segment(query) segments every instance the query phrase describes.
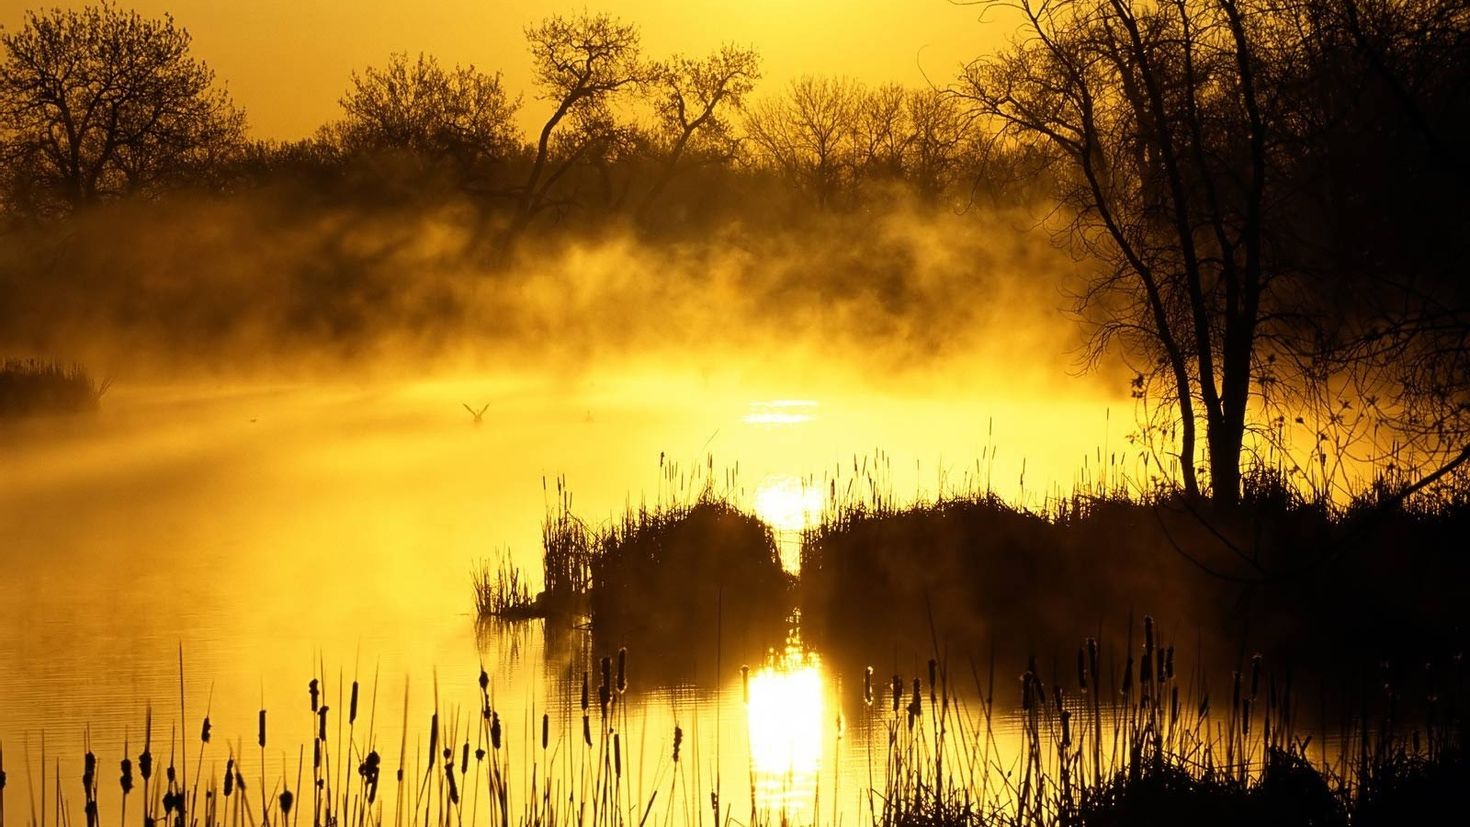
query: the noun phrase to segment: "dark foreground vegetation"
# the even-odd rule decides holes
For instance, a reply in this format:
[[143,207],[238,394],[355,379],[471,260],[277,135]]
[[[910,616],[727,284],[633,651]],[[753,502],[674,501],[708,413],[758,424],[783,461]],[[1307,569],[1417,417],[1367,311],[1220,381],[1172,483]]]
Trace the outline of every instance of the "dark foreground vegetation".
[[[581,690],[516,723],[498,704],[488,674],[480,672],[478,698],[438,698],[429,721],[408,721],[406,698],[400,738],[386,744],[376,708],[378,687],[351,682],[349,703],[328,707],[324,700],[349,694],[322,674],[303,687],[302,714],[261,709],[252,747],[212,730],[208,716],[179,724],[148,718],[131,744],[88,744],[87,751],[19,772],[0,744],[0,818],[16,816],[16,800],[29,800],[32,824],[244,825],[553,825],[736,824],[841,823],[842,817],[876,825],[1053,827],[1059,825],[1382,825],[1436,823],[1459,810],[1470,773],[1465,712],[1466,670],[1461,655],[1413,665],[1382,664],[1360,683],[1341,717],[1329,718],[1298,698],[1289,663],[1275,669],[1258,654],[1214,682],[1146,616],[1137,637],[1117,651],[1086,638],[1062,667],[1042,668],[1033,658],[1016,681],[969,658],[930,659],[926,670],[883,678],[869,668],[843,688],[839,713],[822,736],[866,755],[868,780],[840,790],[825,766],[806,800],[772,808],[759,767],[724,767],[692,754],[681,727],[632,739],[628,722],[639,679],[627,652],[570,664]],[[274,722],[303,718],[310,702],[310,751]],[[296,758],[271,778],[265,769],[267,750]],[[439,714],[462,703],[479,715]],[[43,784],[37,816],[35,778]],[[655,756],[650,777],[644,751]]]
[[[706,487],[690,497],[673,497],[659,505],[638,507],[597,529],[572,514],[572,495],[560,478],[556,484],[556,503],[543,522],[543,590],[532,599],[522,585],[523,577],[509,562],[493,573],[485,566],[475,576],[476,601],[480,616],[513,619],[534,616],[565,618],[585,615],[600,640],[626,642],[662,650],[675,660],[686,658],[688,648],[716,644],[745,642],[743,649],[759,654],[770,643],[779,641],[793,607],[793,578],[784,571],[771,528]],[[667,465],[666,475],[679,473]]]
[[81,365],[67,365],[52,361],[6,359],[0,365],[0,419],[47,414],[83,413],[96,410],[109,385],[108,380],[96,381]]

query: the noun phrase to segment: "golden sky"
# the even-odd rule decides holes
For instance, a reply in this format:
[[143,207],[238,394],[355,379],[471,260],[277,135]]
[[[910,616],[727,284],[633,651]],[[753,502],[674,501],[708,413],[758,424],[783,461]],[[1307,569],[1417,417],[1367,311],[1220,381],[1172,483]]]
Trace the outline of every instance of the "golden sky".
[[[195,54],[209,63],[247,112],[256,137],[286,139],[305,137],[337,112],[337,102],[353,69],[380,63],[393,51],[429,52],[446,64],[471,63],[482,69],[502,71],[510,91],[527,90],[524,118],[528,126],[541,112],[529,89],[529,61],[524,47],[523,28],[548,14],[605,11],[641,25],[645,55],[660,57],[677,52],[703,54],[725,42],[753,45],[762,53],[765,76],[759,91],[771,92],[802,73],[845,74],[869,83],[895,81],[908,85],[947,84],[961,62],[997,45],[1009,27],[979,20],[981,9],[941,0],[613,0],[583,3],[550,3],[521,0],[122,0],[121,5],[151,15],[169,12],[193,35]],[[21,24],[27,8],[85,5],[61,0],[0,0],[0,25],[12,30]]]

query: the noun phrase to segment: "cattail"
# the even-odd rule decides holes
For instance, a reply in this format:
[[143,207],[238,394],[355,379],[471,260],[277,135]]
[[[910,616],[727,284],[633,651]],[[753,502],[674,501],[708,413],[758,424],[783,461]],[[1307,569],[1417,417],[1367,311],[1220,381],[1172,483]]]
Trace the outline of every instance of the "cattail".
[[610,689],[612,683],[611,678],[611,659],[605,656],[600,659],[600,665],[601,683],[602,687]]
[[294,797],[290,790],[288,789],[282,791],[279,797],[280,806],[283,816],[288,816],[292,807]]
[[1259,684],[1262,660],[1262,655],[1256,654],[1252,656],[1251,665],[1251,681],[1250,700],[1255,701],[1259,694]]
[[548,748],[549,738],[549,714],[543,713],[541,729],[541,743],[543,751]]
[[321,767],[322,753],[322,741],[318,740],[313,740],[313,768],[317,769]]
[[460,771],[462,775],[467,774],[470,751],[470,746],[467,739],[463,746],[462,752],[461,767]]
[[1021,675],[1022,687],[1022,707],[1023,711],[1030,711],[1033,705],[1032,692],[1033,692],[1032,679],[1032,673],[1028,671]]
[[676,724],[674,731],[674,735],[672,759],[675,764],[679,763],[680,749],[683,738],[682,728]]
[[585,716],[589,708],[589,678],[587,670],[583,670],[581,686],[580,701],[580,707]]
[[491,735],[492,745],[495,750],[499,750],[501,746],[501,725],[498,713],[492,711],[492,716]]
[[431,717],[428,752],[431,760],[437,750],[439,730],[438,723],[438,713],[434,712]]
[[625,693],[627,687],[626,676],[626,647],[619,649],[617,660],[617,692],[621,694]]
[[151,752],[146,749],[139,755],[138,764],[140,774],[146,785],[152,774],[152,757]]
[[615,773],[616,777],[620,779],[622,766],[621,756],[620,733],[614,733],[614,759]]
[[264,749],[266,745],[266,710],[260,709],[258,716],[258,743],[260,748]]
[[[226,798],[232,794],[234,785],[234,758],[228,758],[224,778],[223,793]],[[124,760],[124,766],[125,780],[129,771],[126,760]],[[130,786],[130,781],[125,784],[125,789]]]
[[96,764],[96,758],[93,752],[89,750],[84,754],[84,770],[82,778],[83,785],[89,796],[94,783]]
[[327,719],[329,706],[322,704],[318,711],[318,740],[325,742],[327,739]]
[[592,741],[590,729],[590,720],[587,714],[583,713],[582,720],[584,740],[586,746],[591,747],[592,745]]
[[483,694],[487,690],[489,682],[489,677],[487,673],[483,668],[480,671],[478,682]]
[[1060,714],[1061,732],[1061,747],[1064,749],[1068,748],[1071,744],[1070,719],[1071,715],[1070,711],[1063,709]]
[[358,681],[354,680],[351,687],[349,710],[349,725],[355,724],[355,720],[357,716],[359,693],[359,685]]
[[872,684],[873,668],[869,665],[865,670],[864,676],[863,697],[865,705],[871,707],[873,700],[873,689]]
[[211,724],[209,716],[205,716],[202,723],[200,739],[204,743],[209,743],[211,735]]
[[600,714],[603,719],[607,718],[610,700],[611,700],[611,691],[606,683],[599,685],[598,694]]
[[903,687],[903,681],[900,675],[895,674],[892,679],[892,710],[894,714],[898,713],[902,705]]
[[742,665],[741,670],[743,703],[748,706],[750,701],[749,676],[750,674],[750,669],[748,665]]
[[[1093,677],[1095,683],[1100,679],[1099,662],[1099,648],[1097,640],[1089,637],[1086,641],[1086,645],[1088,656],[1088,671]],[[1100,686],[1098,692],[1102,692]]]
[[311,709],[312,713],[318,713],[320,692],[318,679],[314,678],[309,681],[308,687]]

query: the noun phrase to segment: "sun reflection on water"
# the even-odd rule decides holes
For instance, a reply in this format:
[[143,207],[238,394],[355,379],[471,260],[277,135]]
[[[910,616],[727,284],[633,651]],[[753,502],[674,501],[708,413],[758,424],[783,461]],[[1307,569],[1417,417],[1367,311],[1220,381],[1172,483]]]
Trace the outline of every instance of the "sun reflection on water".
[[823,744],[824,698],[824,678],[820,660],[816,654],[805,650],[794,634],[782,652],[769,655],[767,664],[749,676],[747,711],[752,784],[756,810],[763,821],[797,824],[809,822],[813,819]]

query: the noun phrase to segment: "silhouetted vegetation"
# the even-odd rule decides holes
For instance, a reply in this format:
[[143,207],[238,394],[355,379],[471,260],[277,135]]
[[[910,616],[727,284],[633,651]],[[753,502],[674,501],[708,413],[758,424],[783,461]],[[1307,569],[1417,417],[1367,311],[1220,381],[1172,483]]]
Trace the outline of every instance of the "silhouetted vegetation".
[[[1223,681],[1213,680],[1165,635],[1163,624],[1143,618],[1141,638],[1113,651],[1093,638],[1082,640],[1072,661],[1044,670],[1031,658],[1017,681],[997,686],[995,664],[986,670],[958,659],[933,657],[911,679],[904,673],[877,679],[872,669],[843,687],[843,710],[819,737],[838,737],[849,717],[872,774],[841,792],[825,777],[840,770],[817,767],[822,776],[810,781],[842,800],[809,804],[816,824],[841,823],[834,813],[853,812],[864,824],[955,826],[1173,824],[1408,825],[1454,813],[1469,773],[1463,658],[1436,658],[1408,669],[1387,664],[1357,686],[1354,708],[1339,724],[1305,725],[1289,662],[1274,668],[1261,656],[1245,657]],[[397,749],[379,743],[388,727],[373,714],[380,687],[351,680],[350,702],[326,705],[326,698],[347,694],[324,671],[306,683],[312,749],[289,750],[298,729],[290,723],[268,725],[262,708],[254,736],[260,753],[213,730],[206,712],[197,738],[172,738],[162,750],[162,729],[180,724],[156,719],[150,707],[137,738],[119,745],[96,737],[64,766],[81,765],[88,821],[290,825],[301,810],[359,825],[383,823],[387,818],[409,825],[565,823],[582,817],[595,825],[645,824],[655,806],[666,824],[783,824],[794,816],[757,790],[756,774],[771,769],[721,766],[685,749],[683,728],[626,739],[634,690],[645,679],[637,664],[640,652],[572,659],[568,672],[582,677],[541,715],[518,720],[504,710],[483,669],[476,698],[439,697],[429,721],[410,722],[406,705]],[[121,747],[120,814],[101,813],[99,762]],[[712,800],[679,784],[681,772],[707,777],[727,793]],[[278,778],[266,771],[267,748],[302,759],[284,763]],[[673,758],[651,777],[635,769],[650,752]],[[759,670],[809,669],[810,661],[774,658]],[[71,798],[56,796],[52,817],[70,824]],[[472,706],[480,715],[439,715],[439,704]],[[735,778],[750,777],[749,798]],[[270,722],[293,720],[274,709]]]
[[80,365],[66,365],[56,362],[6,359],[0,366],[0,418],[47,414],[91,412],[96,410],[109,385],[107,380],[98,382]]

